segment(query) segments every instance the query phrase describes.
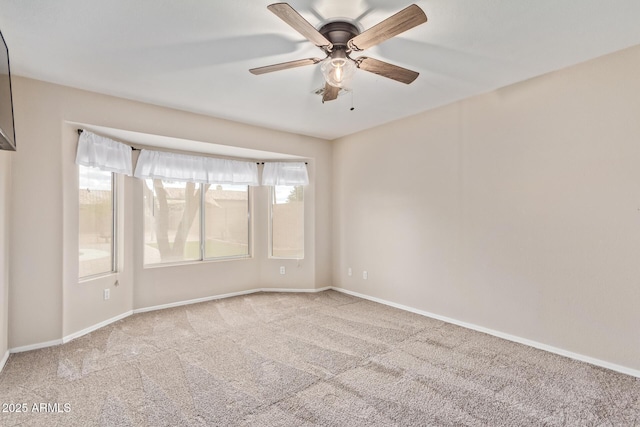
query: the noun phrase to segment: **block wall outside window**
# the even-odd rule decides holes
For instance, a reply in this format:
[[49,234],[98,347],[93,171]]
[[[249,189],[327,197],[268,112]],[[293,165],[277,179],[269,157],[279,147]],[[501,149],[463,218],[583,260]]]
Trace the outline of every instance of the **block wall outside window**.
[[273,186],[271,193],[271,203],[270,207],[271,225],[271,240],[270,254],[272,258],[304,259],[304,186]]
[[115,185],[113,173],[79,165],[79,277],[82,278],[115,272]]
[[250,256],[249,245],[249,206],[248,187],[244,185],[211,185],[205,193],[204,208],[205,253],[204,257],[208,259],[217,258]]

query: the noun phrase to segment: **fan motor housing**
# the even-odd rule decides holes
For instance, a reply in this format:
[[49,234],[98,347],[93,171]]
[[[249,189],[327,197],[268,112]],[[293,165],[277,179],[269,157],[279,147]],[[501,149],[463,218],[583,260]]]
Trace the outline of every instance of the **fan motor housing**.
[[322,26],[318,31],[334,45],[334,48],[342,49],[346,49],[348,41],[360,34],[359,29],[352,23],[344,21],[333,21],[335,22],[330,22]]

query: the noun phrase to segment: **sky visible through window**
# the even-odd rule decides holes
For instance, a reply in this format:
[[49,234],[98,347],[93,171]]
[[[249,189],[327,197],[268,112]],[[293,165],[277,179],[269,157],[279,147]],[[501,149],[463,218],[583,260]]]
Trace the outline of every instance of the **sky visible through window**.
[[295,186],[275,186],[275,202],[276,204],[280,204],[287,203],[288,201],[289,196],[294,187]]
[[83,167],[79,169],[79,188],[82,189],[107,190],[111,190],[111,180],[110,182],[111,172],[101,170],[97,168],[89,167]]

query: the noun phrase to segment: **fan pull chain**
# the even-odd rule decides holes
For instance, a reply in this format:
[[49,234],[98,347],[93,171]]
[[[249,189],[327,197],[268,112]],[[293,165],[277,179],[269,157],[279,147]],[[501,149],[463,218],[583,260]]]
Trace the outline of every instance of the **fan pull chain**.
[[354,106],[354,91],[353,89],[349,92],[351,92],[351,106],[350,111],[354,111],[355,107]]

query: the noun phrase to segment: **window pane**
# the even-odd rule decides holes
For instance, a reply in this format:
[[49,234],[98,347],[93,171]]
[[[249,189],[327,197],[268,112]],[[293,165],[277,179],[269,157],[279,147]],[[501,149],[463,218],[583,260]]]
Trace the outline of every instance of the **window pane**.
[[249,256],[249,227],[248,214],[249,210],[248,185],[211,185],[205,195],[205,257],[208,258]]
[[200,252],[200,218],[201,188],[200,184],[172,182],[157,179],[153,180],[149,179],[144,181],[145,225],[145,237],[144,264],[151,264],[197,260],[201,259]]
[[304,213],[303,186],[274,186],[272,192],[271,216],[272,220],[271,227],[271,256],[279,258],[289,258],[300,259],[304,258]]
[[113,179],[113,173],[79,165],[79,277],[83,277],[112,272],[114,268],[114,238],[113,234],[114,230]]

